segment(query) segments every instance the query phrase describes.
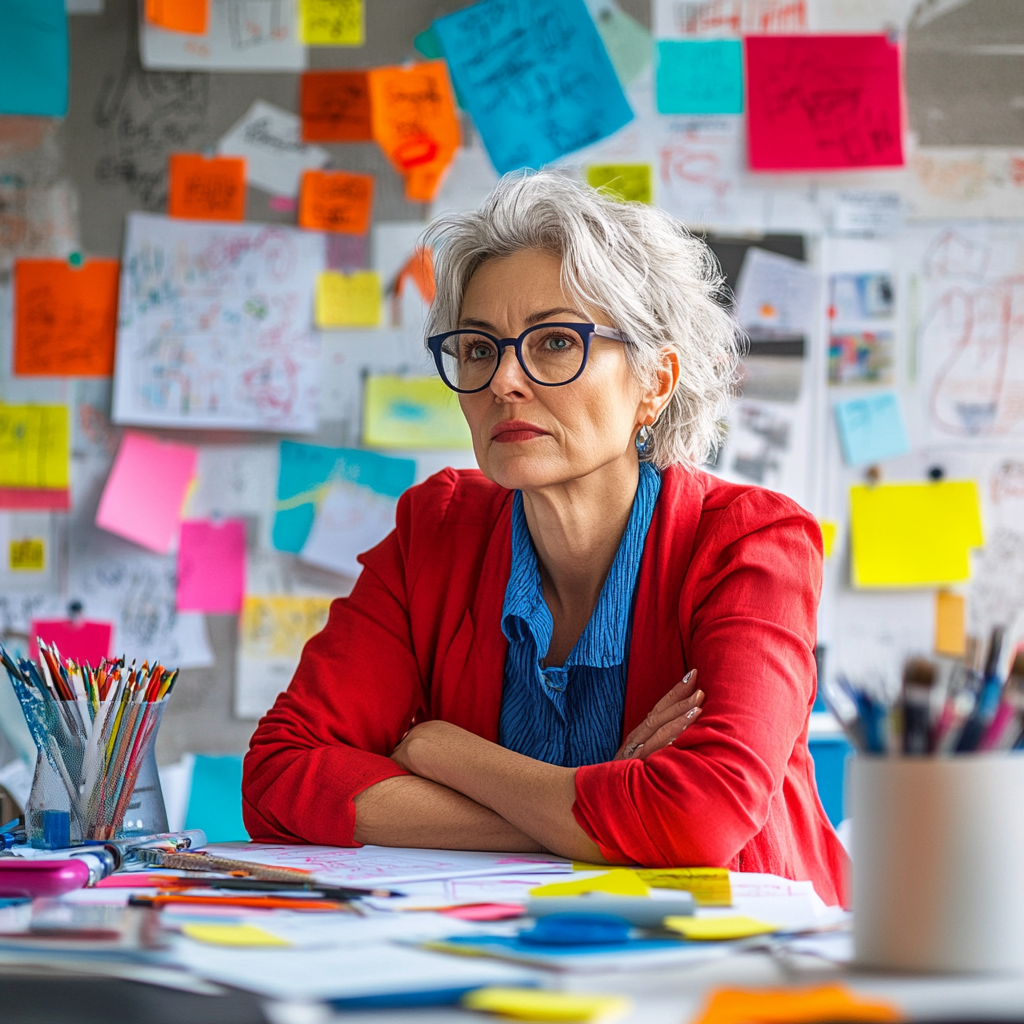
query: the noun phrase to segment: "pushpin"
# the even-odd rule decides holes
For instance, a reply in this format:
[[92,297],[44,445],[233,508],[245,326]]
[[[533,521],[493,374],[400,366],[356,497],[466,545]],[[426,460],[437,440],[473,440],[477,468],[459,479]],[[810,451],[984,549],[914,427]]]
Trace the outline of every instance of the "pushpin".
[[69,254],[68,259],[68,263],[74,268],[80,268],[83,264],[84,260],[81,252],[76,251]]
[[938,465],[934,465],[928,468],[927,475],[931,481],[938,482],[944,478],[944,468]]
[[880,482],[881,478],[881,468],[877,465],[870,465],[865,471],[865,478],[868,484],[874,485]]

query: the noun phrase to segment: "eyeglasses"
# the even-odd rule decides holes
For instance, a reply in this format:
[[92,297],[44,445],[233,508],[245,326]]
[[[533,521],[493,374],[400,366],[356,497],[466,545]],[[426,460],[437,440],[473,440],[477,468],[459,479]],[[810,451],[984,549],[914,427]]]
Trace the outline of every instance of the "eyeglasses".
[[475,330],[455,330],[428,338],[427,343],[434,357],[439,374],[448,387],[459,393],[470,394],[484,390],[490,385],[506,348],[513,346],[520,365],[529,379],[539,385],[553,387],[568,384],[577,379],[586,367],[591,341],[595,335],[621,342],[628,341],[620,332],[611,328],[590,323],[550,322],[529,328],[517,337],[500,339],[486,332]]

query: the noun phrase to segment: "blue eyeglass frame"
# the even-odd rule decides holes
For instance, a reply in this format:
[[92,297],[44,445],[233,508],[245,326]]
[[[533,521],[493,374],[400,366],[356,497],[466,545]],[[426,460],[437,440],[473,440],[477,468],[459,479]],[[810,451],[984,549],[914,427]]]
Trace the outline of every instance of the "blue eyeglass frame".
[[[597,336],[628,344],[626,337],[616,329],[591,323],[545,322],[530,327],[518,336],[500,339],[488,332],[470,329],[460,329],[429,337],[427,344],[434,357],[436,367],[443,382],[452,390],[461,394],[474,394],[488,388],[501,363],[505,348],[514,346],[518,363],[528,378],[538,386],[553,387],[564,386],[578,379],[584,371],[588,361],[590,344],[593,337]],[[578,371],[568,380],[556,383],[542,381],[533,376],[523,360],[522,345],[526,336],[538,330],[551,327],[569,328],[579,334],[583,341],[583,357]],[[442,345],[450,337],[464,334],[475,334],[490,340],[497,347],[497,359],[491,375],[482,386],[472,389],[464,389],[454,386],[443,372]]]

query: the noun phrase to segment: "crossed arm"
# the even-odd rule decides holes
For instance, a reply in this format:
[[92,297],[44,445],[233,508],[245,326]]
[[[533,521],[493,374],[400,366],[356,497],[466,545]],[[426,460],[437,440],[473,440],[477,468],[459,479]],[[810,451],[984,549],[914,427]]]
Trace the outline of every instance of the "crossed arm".
[[[605,862],[598,848],[573,817],[576,769],[552,765],[509,750],[450,723],[429,720],[411,729],[391,756],[409,775],[387,779],[367,788],[355,798],[356,820],[354,837],[357,842],[389,846],[530,852],[549,851],[571,859],[595,863]],[[644,721],[627,737],[615,758],[644,758],[671,743],[700,716],[704,694],[696,688],[696,671],[691,672],[661,699]]]

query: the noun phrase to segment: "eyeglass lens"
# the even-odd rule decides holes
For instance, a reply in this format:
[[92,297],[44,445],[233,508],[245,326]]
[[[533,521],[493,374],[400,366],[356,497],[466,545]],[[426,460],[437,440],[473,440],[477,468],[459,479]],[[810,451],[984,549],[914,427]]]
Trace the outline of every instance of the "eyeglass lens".
[[[577,331],[567,328],[542,325],[526,334],[522,343],[522,362],[529,375],[541,383],[560,384],[569,381],[579,372],[583,362],[585,347],[583,338]],[[448,337],[442,345],[442,365],[444,376],[451,386],[464,390],[472,390],[484,387],[494,375],[499,359],[497,346],[491,339],[476,332],[464,331]]]

